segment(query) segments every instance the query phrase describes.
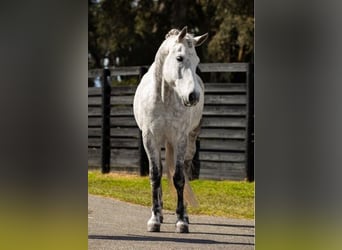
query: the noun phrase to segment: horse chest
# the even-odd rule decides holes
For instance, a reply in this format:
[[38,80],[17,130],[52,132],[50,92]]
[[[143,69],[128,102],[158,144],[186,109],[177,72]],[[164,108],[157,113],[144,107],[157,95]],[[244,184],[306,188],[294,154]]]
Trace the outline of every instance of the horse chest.
[[150,128],[154,134],[158,134],[162,135],[165,134],[169,135],[173,135],[186,132],[189,127],[190,123],[190,117],[188,113],[181,110],[177,110],[175,109],[171,110],[159,109],[160,110],[156,110],[151,114],[150,119]]

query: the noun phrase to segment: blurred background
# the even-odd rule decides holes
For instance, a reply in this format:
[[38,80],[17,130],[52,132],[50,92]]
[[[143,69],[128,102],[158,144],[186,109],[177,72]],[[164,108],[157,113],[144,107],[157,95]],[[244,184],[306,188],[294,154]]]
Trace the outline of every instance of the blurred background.
[[[103,169],[108,169],[101,162],[101,138],[106,138],[105,134],[101,136],[102,114],[102,97],[101,86],[111,85],[112,89],[108,91],[110,111],[107,115],[111,119],[106,125],[112,129],[106,133],[110,135],[111,141],[107,159],[111,159],[110,165],[114,171],[134,171],[144,175],[148,173],[148,168],[139,152],[143,152],[138,128],[134,119],[132,105],[136,86],[147,69],[154,61],[155,55],[166,35],[173,28],[181,29],[186,25],[189,32],[196,36],[208,33],[210,38],[201,46],[195,48],[201,61],[197,72],[206,86],[206,95],[202,129],[204,134],[208,132],[207,137],[201,139],[201,147],[198,140],[197,152],[191,167],[193,174],[188,174],[193,178],[212,178],[216,179],[253,180],[253,168],[251,150],[253,129],[253,79],[252,65],[254,56],[254,4],[253,0],[136,0],[88,0],[88,88],[88,168],[97,168],[101,165]],[[103,73],[104,62],[109,62],[110,76]],[[201,161],[201,176],[199,172],[199,161]],[[242,63],[228,65],[219,63]]]
[[254,52],[254,4],[253,0],[165,0],[89,0],[88,45],[88,69],[103,67],[103,57],[109,58],[111,66],[124,66],[147,65],[152,64],[156,52],[168,31],[173,28],[188,27],[188,32],[199,35],[209,32],[208,42],[197,48],[197,52],[202,62],[253,62]]

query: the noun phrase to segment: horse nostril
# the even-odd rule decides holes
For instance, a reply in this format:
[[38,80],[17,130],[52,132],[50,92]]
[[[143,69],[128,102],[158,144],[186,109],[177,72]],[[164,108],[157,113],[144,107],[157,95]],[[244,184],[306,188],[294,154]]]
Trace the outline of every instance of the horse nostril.
[[195,92],[191,92],[193,93],[190,93],[189,97],[189,101],[192,105],[195,101],[196,97]]

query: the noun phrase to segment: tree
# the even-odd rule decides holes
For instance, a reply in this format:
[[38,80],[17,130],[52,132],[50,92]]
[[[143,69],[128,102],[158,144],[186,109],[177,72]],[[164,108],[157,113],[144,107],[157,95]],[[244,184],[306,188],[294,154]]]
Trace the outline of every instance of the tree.
[[209,39],[205,44],[197,49],[199,55],[202,61],[210,62],[253,62],[254,44],[254,4],[253,0],[154,0],[104,0],[96,3],[89,1],[89,51],[92,61],[88,67],[101,67],[101,59],[106,56],[110,58],[112,64],[120,57],[120,65],[149,65],[153,62],[155,54],[166,34],[171,28],[181,28],[187,24],[190,33],[198,34],[209,33]]
[[210,28],[210,36],[211,38],[208,45],[208,60],[215,62],[253,62],[254,44],[254,4],[253,0],[220,0],[206,1],[202,0],[202,5],[208,15],[207,15]]
[[107,56],[113,63],[118,56],[124,65],[128,63],[126,55],[130,53],[134,44],[134,26],[134,12],[130,11],[132,7],[130,1],[120,0],[110,1],[112,0],[105,0],[95,3],[89,2],[89,22],[88,26],[89,32],[89,52],[95,60],[95,65],[99,68],[99,59]]

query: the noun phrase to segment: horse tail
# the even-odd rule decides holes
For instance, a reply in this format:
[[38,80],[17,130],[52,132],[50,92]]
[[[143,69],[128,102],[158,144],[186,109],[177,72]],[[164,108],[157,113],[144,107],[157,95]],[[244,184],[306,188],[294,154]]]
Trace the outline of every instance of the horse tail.
[[184,197],[185,201],[193,207],[198,207],[198,202],[194,193],[191,187],[189,182],[189,178],[185,172],[185,182],[184,193]]
[[[169,185],[171,192],[171,193],[176,194],[176,192],[175,188],[173,184],[173,176],[175,171],[174,156],[174,150],[172,145],[168,143],[166,143],[165,161],[167,169],[167,176]],[[187,171],[183,171],[185,176],[184,197],[186,203],[189,204],[194,207],[198,207],[198,203],[195,195],[191,187],[189,182],[189,178],[186,172]]]
[[173,184],[173,180],[172,177],[175,171],[174,160],[174,151],[172,146],[168,143],[166,143],[165,148],[165,162],[167,171],[167,175],[169,187],[171,191],[171,193],[175,195],[176,192]]

